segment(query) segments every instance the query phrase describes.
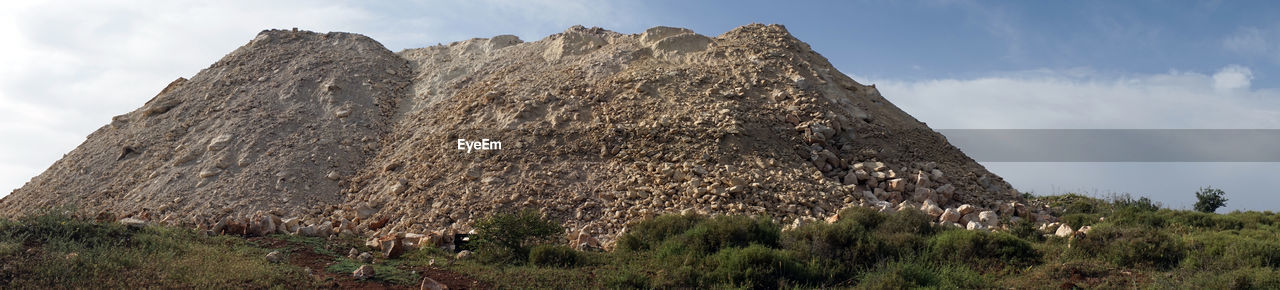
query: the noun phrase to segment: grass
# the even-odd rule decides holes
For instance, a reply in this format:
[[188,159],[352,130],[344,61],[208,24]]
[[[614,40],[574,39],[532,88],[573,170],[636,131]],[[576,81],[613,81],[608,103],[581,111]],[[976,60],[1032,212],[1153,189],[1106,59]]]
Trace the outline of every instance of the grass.
[[[431,248],[414,250],[397,259],[378,260],[373,280],[388,284],[417,285],[423,274],[410,270],[432,265],[477,279],[497,288],[600,288],[623,289],[674,288],[857,288],[861,289],[912,288],[960,289],[983,288],[1189,288],[1280,289],[1280,216],[1272,212],[1236,212],[1221,214],[1165,209],[1147,199],[1122,196],[1095,198],[1074,194],[1039,198],[1075,229],[1086,225],[1094,227],[1087,235],[1061,238],[1040,232],[1029,222],[1014,223],[1007,231],[968,231],[932,225],[930,217],[914,209],[888,214],[860,208],[846,209],[835,223],[814,222],[786,231],[766,217],[732,216],[666,215],[632,223],[611,252],[583,252],[568,247],[553,224],[527,212],[497,216],[483,224],[488,225],[474,259],[454,260],[453,253]],[[272,237],[289,243],[289,249],[267,249],[239,237],[201,235],[189,230],[157,226],[135,229],[50,214],[15,220],[0,220],[0,284],[18,288],[323,288],[296,265],[267,263],[262,257],[270,250],[305,250],[334,258],[321,270],[346,275],[362,264],[342,256],[352,247],[367,250],[358,240],[332,240],[291,236]],[[492,255],[486,260],[484,251],[503,251]]]
[[163,227],[129,228],[113,223],[98,223],[76,219],[61,214],[51,213],[21,219],[0,221],[0,284],[15,288],[236,288],[306,287],[310,285],[305,273],[300,269],[286,265],[269,263],[263,257],[269,249],[258,248],[239,238],[218,236],[207,237],[190,230]]

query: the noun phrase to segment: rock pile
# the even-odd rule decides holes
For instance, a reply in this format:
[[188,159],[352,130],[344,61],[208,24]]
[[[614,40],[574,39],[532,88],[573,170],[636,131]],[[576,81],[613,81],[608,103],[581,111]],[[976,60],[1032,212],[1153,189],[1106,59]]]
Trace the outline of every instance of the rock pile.
[[[507,35],[391,53],[373,40],[354,34],[269,30],[189,80],[180,78],[140,109],[117,117],[48,170],[0,202],[0,211],[9,216],[45,207],[70,206],[89,213],[191,225],[217,233],[251,235],[290,233],[311,236],[364,235],[388,257],[424,245],[449,247],[482,216],[522,208],[540,208],[546,218],[563,221],[576,248],[604,248],[631,221],[666,213],[742,214],[769,215],[785,223],[828,218],[847,206],[869,206],[888,211],[916,207],[946,223],[973,229],[993,228],[1013,219],[1052,221],[1044,209],[1026,206],[1012,187],[949,144],[946,139],[889,102],[874,86],[856,83],[780,26],[752,24],[710,38],[682,28],[655,27],[637,35],[577,26],[532,43]],[[494,145],[460,150],[460,143]]]

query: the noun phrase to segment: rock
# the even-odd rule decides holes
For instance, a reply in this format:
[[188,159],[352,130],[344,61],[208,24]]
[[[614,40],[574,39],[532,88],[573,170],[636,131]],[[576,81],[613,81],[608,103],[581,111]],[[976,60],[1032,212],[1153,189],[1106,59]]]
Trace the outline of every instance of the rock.
[[585,232],[580,232],[574,240],[573,239],[572,245],[577,249],[581,251],[598,251],[603,250],[600,242],[595,238],[589,234]]
[[315,225],[308,225],[310,226],[301,227],[297,230],[296,234],[308,237],[320,237],[320,232]]
[[468,259],[472,256],[472,252],[468,250],[465,250],[458,252],[455,257],[455,259],[459,260],[463,260]]
[[359,255],[360,252],[355,248],[351,248],[348,253],[347,258],[352,259],[356,259]]
[[118,221],[121,224],[131,228],[140,229],[145,227],[148,225],[148,221],[133,218],[125,218]]
[[978,214],[978,213],[974,212],[970,212],[972,213],[962,215],[959,221],[960,224],[966,224],[970,222],[975,222],[980,221]]
[[999,216],[993,211],[984,211],[979,213],[979,220],[982,224],[988,228],[992,228],[996,227],[999,223]]
[[267,262],[268,261],[272,263],[281,263],[283,260],[283,255],[278,251],[272,251],[266,255]]
[[372,263],[374,258],[372,254],[368,252],[362,252],[357,256],[356,260],[361,263],[366,263],[364,264]]
[[449,288],[448,286],[437,281],[429,277],[424,277],[422,282],[420,285],[420,290],[448,290]]
[[933,169],[931,172],[932,178],[934,180],[938,180],[942,178],[943,177],[943,173],[942,171],[937,169]]
[[971,230],[986,230],[987,228],[986,226],[976,221],[971,221],[967,223],[966,229]]
[[350,116],[351,112],[350,110],[344,109],[339,109],[334,112],[335,116],[338,118],[345,118],[349,116]]
[[1091,226],[1083,226],[1085,227],[1081,227],[1077,232],[1079,234],[1088,234],[1088,232],[1090,232],[1092,228]]
[[202,170],[198,173],[198,176],[202,178],[207,178],[211,177],[216,176],[223,172],[223,169],[218,168],[216,167],[212,167],[214,168],[209,168]]
[[232,136],[224,134],[225,135],[220,135],[212,138],[206,147],[208,151],[213,152],[219,151],[227,147],[229,143],[232,139]]
[[947,208],[944,212],[940,217],[940,221],[945,222],[955,223],[959,221],[962,215],[956,210],[952,208]]
[[925,199],[921,207],[921,211],[926,213],[935,218],[939,217],[946,211],[941,208],[935,203],[931,200]]
[[341,179],[341,178],[340,174],[336,171],[330,171],[325,177],[328,179],[332,180],[336,180],[334,181]]
[[972,206],[968,204],[963,204],[957,208],[957,210],[963,217],[963,215],[967,215],[977,210],[977,208]]
[[366,205],[362,205],[355,209],[358,217],[363,220],[368,219],[378,211]]
[[380,242],[383,253],[385,258],[392,259],[397,258],[404,253],[405,247],[402,243],[400,237],[393,237],[389,239],[385,239]]
[[373,278],[375,274],[373,268],[369,265],[362,265],[352,273],[353,277],[359,280],[363,280]]
[[887,191],[896,191],[900,192],[905,190],[906,186],[906,180],[902,178],[898,178],[894,179],[888,180],[888,184]]
[[925,200],[933,199],[934,191],[931,189],[923,187],[918,187],[912,195],[912,200],[923,202]]
[[1069,237],[1073,235],[1075,231],[1068,225],[1064,224],[1060,225],[1062,226],[1059,226],[1055,233],[1055,236],[1062,237]]

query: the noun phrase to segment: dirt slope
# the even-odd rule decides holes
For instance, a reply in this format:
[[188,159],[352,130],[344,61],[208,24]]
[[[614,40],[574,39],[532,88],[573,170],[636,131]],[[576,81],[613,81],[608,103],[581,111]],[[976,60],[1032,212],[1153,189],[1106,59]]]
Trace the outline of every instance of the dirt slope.
[[[534,207],[571,228],[608,237],[623,230],[628,221],[669,212],[761,214],[784,220],[825,217],[848,205],[861,205],[893,210],[904,201],[937,203],[939,210],[969,204],[1009,216],[1044,219],[1017,202],[1018,193],[926,126],[884,99],[875,87],[856,83],[780,26],[752,24],[710,38],[681,28],[656,27],[639,34],[622,34],[597,28],[575,27],[532,43],[510,35],[391,53],[372,40],[354,34],[268,31],[188,81],[178,80],[141,109],[118,117],[41,175],[0,202],[0,209],[10,215],[42,207],[70,204],[91,212],[109,209],[121,214],[208,225],[268,220],[281,231],[314,230],[371,234],[467,230],[475,219],[496,212]],[[459,150],[459,140],[501,142],[497,150]]]

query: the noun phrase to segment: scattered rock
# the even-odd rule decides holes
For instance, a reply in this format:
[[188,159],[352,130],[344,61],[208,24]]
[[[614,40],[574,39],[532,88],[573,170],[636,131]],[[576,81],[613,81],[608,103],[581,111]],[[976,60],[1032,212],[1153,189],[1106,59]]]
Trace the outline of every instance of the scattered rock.
[[145,227],[149,224],[147,221],[134,218],[125,218],[120,220],[119,219],[119,223],[128,227],[140,229]]
[[959,221],[962,215],[955,209],[951,208],[947,208],[944,212],[940,217],[940,221],[945,222],[955,223]]
[[422,282],[420,285],[420,290],[448,290],[449,288],[448,286],[437,281],[429,277],[424,277]]
[[472,256],[472,252],[468,250],[465,250],[458,252],[455,257],[455,259],[459,260],[463,260],[468,259]]
[[374,277],[375,273],[373,267],[369,265],[362,265],[352,273],[353,277],[359,280],[364,280],[369,279]]
[[1055,236],[1060,237],[1069,237],[1073,235],[1075,231],[1068,225],[1064,224],[1060,225],[1062,226],[1059,226],[1055,233]]
[[266,255],[265,259],[271,263],[281,263],[283,260],[283,254],[282,254],[278,251],[272,251]]
[[361,263],[367,264],[372,263],[374,258],[372,254],[368,252],[362,252],[357,256],[356,260],[360,262]]
[[987,228],[992,228],[996,227],[999,223],[999,216],[993,211],[984,211],[979,213],[978,217],[980,222]]

